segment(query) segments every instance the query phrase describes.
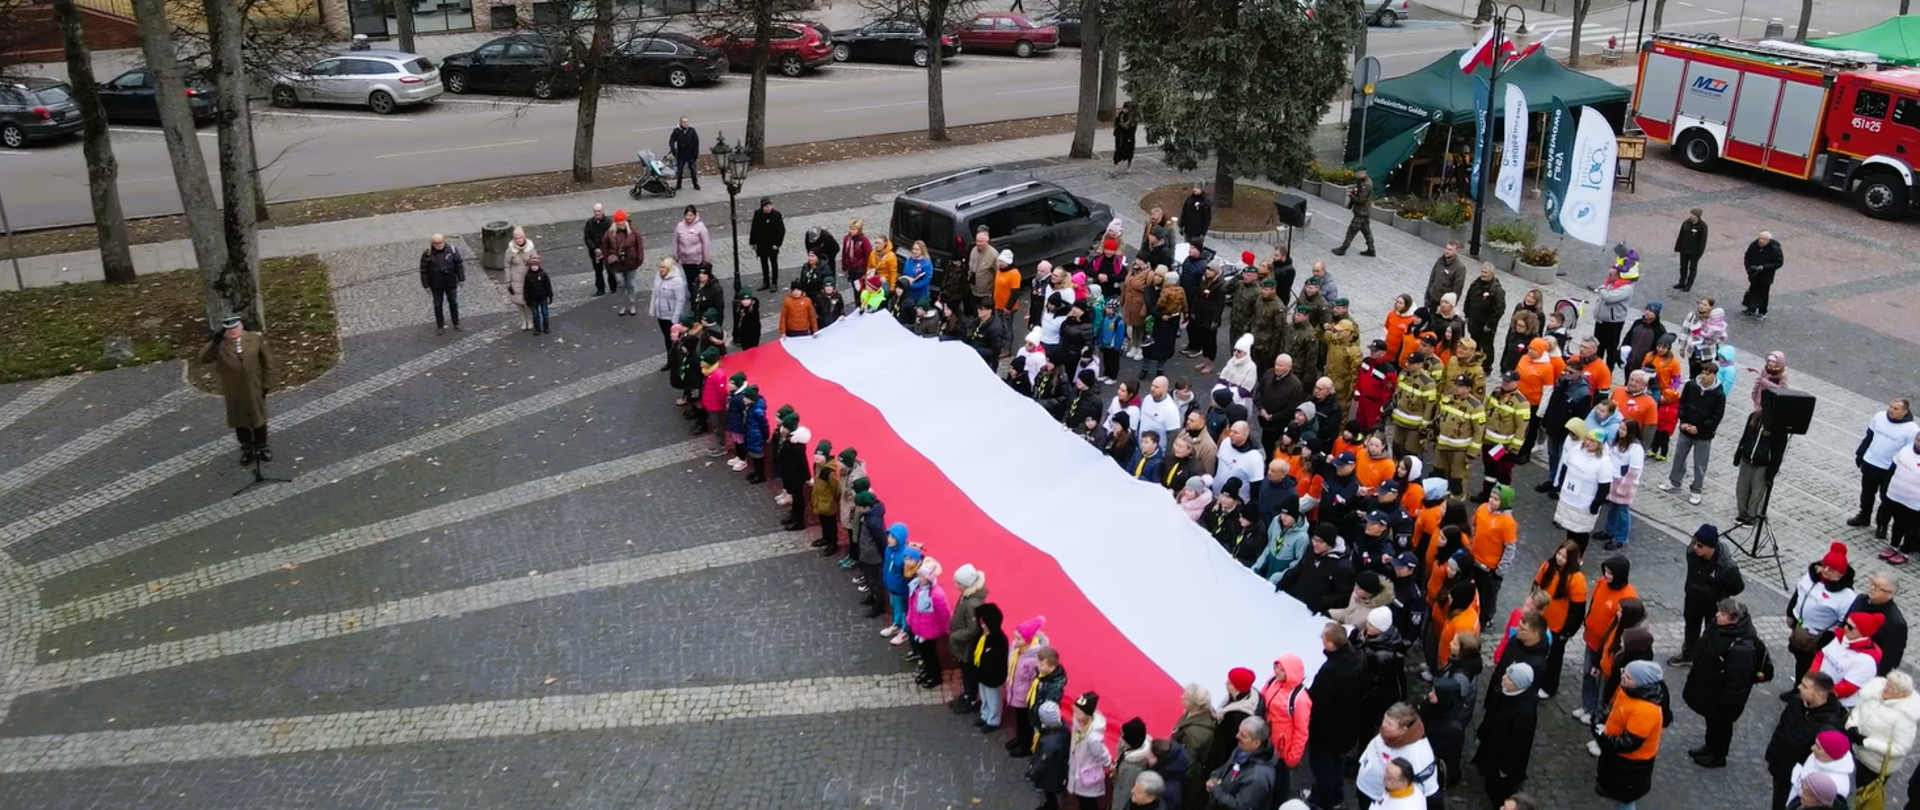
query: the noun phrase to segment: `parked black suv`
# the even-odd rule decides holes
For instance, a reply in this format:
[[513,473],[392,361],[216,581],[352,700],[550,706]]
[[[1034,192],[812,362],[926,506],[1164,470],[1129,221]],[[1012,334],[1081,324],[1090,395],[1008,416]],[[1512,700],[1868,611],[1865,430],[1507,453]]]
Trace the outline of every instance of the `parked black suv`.
[[0,144],[9,149],[18,149],[30,142],[61,137],[78,131],[82,126],[82,119],[67,83],[49,78],[31,77],[0,83]]
[[904,253],[917,240],[926,242],[930,257],[941,263],[967,254],[979,226],[988,228],[992,244],[998,249],[1012,249],[1016,264],[1027,275],[1043,259],[1059,264],[1088,252],[1113,218],[1110,207],[1078,197],[1054,182],[1017,178],[984,166],[912,186],[896,198],[889,234],[895,246]]
[[445,57],[440,68],[441,81],[448,92],[460,94],[476,91],[518,93],[529,93],[537,98],[544,99],[578,91],[580,80],[579,64],[574,55],[579,43],[568,43],[561,37],[551,37],[538,33],[517,33],[491,40],[470,52]]

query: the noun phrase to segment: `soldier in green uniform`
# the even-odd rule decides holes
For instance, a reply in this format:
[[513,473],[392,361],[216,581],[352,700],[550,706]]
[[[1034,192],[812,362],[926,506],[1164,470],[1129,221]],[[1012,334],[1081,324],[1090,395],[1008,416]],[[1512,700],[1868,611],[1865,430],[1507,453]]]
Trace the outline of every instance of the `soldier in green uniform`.
[[1324,292],[1316,279],[1309,277],[1304,283],[1297,305],[1309,307],[1309,319],[1316,332],[1322,327],[1333,322],[1330,316],[1332,309],[1332,302],[1324,296]]
[[1315,309],[1303,301],[1293,307],[1293,316],[1284,345],[1284,352],[1292,358],[1294,370],[1304,386],[1310,389],[1321,375],[1323,366],[1319,330],[1311,321]]
[[1365,236],[1366,248],[1360,255],[1369,257],[1376,256],[1370,220],[1371,184],[1365,169],[1356,170],[1355,186],[1349,191],[1347,206],[1352,214],[1350,223],[1342,245],[1332,250],[1333,255],[1344,256],[1357,234]]
[[1258,302],[1261,297],[1260,285],[1267,275],[1265,271],[1251,266],[1243,271],[1235,283],[1231,300],[1228,320],[1229,332],[1229,345],[1234,345],[1241,335],[1251,333],[1254,316]]
[[1270,368],[1277,356],[1283,352],[1289,331],[1285,309],[1279,300],[1275,281],[1270,278],[1260,281],[1260,291],[1251,321],[1251,332],[1254,336],[1254,345],[1250,353],[1257,368],[1263,369]]

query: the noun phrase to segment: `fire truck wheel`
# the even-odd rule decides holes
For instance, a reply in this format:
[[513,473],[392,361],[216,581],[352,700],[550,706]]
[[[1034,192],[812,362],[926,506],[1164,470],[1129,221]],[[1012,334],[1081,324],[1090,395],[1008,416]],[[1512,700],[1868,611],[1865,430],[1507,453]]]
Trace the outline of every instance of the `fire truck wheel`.
[[1703,171],[1709,170],[1717,160],[1718,156],[1712,137],[1699,130],[1691,130],[1681,136],[1674,146],[1675,154],[1681,163],[1692,169]]
[[1856,181],[1852,196],[1856,209],[1867,216],[1884,220],[1893,220],[1905,217],[1909,204],[1909,191],[1898,174],[1890,171],[1870,172]]

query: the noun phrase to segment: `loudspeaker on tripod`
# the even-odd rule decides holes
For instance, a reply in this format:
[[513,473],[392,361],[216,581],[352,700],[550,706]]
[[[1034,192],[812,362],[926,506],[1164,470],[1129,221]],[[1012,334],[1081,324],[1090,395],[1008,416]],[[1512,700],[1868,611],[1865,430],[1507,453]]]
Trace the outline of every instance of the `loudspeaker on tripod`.
[[1809,431],[1817,400],[1811,393],[1787,388],[1772,388],[1763,390],[1761,399],[1763,427],[1770,432],[1794,435],[1806,435]]
[[1273,203],[1278,220],[1283,224],[1293,227],[1298,228],[1307,226],[1307,202],[1305,197],[1281,191],[1276,193]]

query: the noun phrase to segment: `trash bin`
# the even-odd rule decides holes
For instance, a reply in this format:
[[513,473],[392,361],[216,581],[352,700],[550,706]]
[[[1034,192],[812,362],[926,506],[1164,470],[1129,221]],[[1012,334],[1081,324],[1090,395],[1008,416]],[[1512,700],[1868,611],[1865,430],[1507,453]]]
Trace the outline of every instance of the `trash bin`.
[[512,225],[506,221],[491,221],[482,226],[482,250],[481,265],[484,270],[497,271],[505,271],[505,254],[511,241]]
[[1766,25],[1764,31],[1763,38],[1770,40],[1782,39],[1784,35],[1784,24],[1781,18],[1770,18]]
[[518,10],[516,6],[511,4],[497,4],[490,7],[490,24],[492,30],[511,30],[518,27]]

